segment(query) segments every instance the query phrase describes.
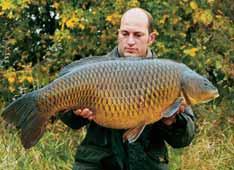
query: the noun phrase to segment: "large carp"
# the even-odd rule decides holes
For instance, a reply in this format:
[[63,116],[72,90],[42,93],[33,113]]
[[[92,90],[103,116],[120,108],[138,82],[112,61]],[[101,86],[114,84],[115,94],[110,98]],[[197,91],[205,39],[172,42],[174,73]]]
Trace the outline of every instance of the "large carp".
[[65,67],[61,72],[60,76],[45,87],[24,95],[11,103],[3,112],[2,116],[7,122],[12,123],[21,130],[21,140],[24,147],[29,148],[37,143],[43,134],[51,116],[63,110],[68,110],[80,108],[90,108],[95,114],[95,122],[104,127],[129,130],[124,134],[126,139],[130,141],[134,141],[142,131],[145,125],[153,123],[159,120],[163,117],[169,117],[175,113],[184,99],[188,105],[192,105],[212,100],[218,96],[218,91],[208,80],[190,69],[186,65],[169,60],[161,59],[138,59],[140,58],[108,59],[103,59],[81,60]]

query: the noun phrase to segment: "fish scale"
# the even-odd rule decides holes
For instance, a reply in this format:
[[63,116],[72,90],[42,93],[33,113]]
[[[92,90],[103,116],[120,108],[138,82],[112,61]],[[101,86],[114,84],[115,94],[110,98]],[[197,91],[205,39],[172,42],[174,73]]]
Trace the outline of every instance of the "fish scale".
[[[164,117],[168,117],[175,113],[178,109],[183,98],[190,105],[207,101],[218,97],[218,91],[209,81],[186,66],[186,65],[169,60],[155,59],[133,59],[127,58],[125,59],[109,59],[85,61],[77,62],[67,66],[61,72],[62,75],[46,86],[40,89],[27,94],[19,98],[6,107],[2,114],[5,120],[16,125],[21,131],[21,141],[26,149],[36,144],[44,132],[47,124],[51,116],[56,115],[56,113],[66,110],[89,108],[95,113],[95,122],[104,127],[120,129],[132,129],[137,128],[133,132],[141,133],[144,126],[157,121]],[[131,131],[127,131],[125,136],[132,136]]]
[[[125,96],[129,96],[128,98],[132,98],[134,99],[131,101],[139,101],[133,98],[136,97],[135,98],[139,96],[144,96],[145,90],[143,87],[146,87],[148,83],[147,82],[148,77],[153,77],[153,75],[147,76],[147,79],[145,79],[143,74],[145,74],[149,75],[149,72],[143,71],[143,73],[138,71],[138,76],[135,76],[134,71],[136,71],[137,66],[133,66],[128,70],[133,70],[133,72],[128,72],[129,71],[125,68],[129,68],[127,66],[123,66],[123,65],[119,67],[117,66],[113,67],[114,69],[118,69],[117,71],[113,70],[110,69],[110,65],[105,64],[101,71],[103,71],[106,76],[100,81],[102,84],[115,83],[117,80],[117,78],[121,78],[124,72],[125,74],[125,75],[122,79],[118,79],[118,83],[121,84],[122,89],[120,89],[116,90],[116,86],[115,85],[113,89],[111,89],[111,84],[110,84],[109,89],[98,89],[100,90],[98,94],[103,98],[108,98],[108,96],[112,96],[112,94],[118,97],[113,98],[109,98],[108,102],[106,103],[100,103],[98,104],[100,105],[105,104],[106,106],[104,107],[96,106],[95,107],[93,103],[97,103],[99,102],[94,101],[91,103],[89,103],[86,97],[87,102],[83,101],[82,105],[86,103],[86,107],[92,108],[96,107],[97,115],[101,115],[101,113],[106,113],[103,115],[107,115],[106,112],[110,115],[120,115],[120,117],[118,117],[119,121],[126,119],[125,115],[126,116],[131,115],[135,115],[135,112],[139,112],[139,108],[135,107],[134,106],[128,103],[137,103],[135,102],[127,102],[129,101],[126,97],[124,101],[123,98]],[[120,99],[121,101],[121,97],[122,99],[122,103],[123,107],[119,106],[123,109],[118,109],[118,104],[117,106],[114,104],[116,99]],[[130,80],[136,82],[134,83],[131,82],[132,86],[136,85],[135,86],[136,90],[130,90],[128,84],[124,83],[129,81]],[[94,76],[94,80],[95,79],[94,75],[90,74],[90,79],[89,76],[89,72],[87,72],[86,75],[88,80],[91,80]],[[86,92],[85,90],[83,91],[87,94],[86,95],[91,92],[90,91],[87,87]],[[158,90],[162,89],[163,85],[158,87]],[[125,126],[126,127],[112,127],[115,128],[129,128]],[[148,102],[150,108],[153,103]],[[129,112],[123,112],[125,108]],[[94,69],[92,73],[95,73],[95,69]],[[144,104],[137,104],[141,106]],[[86,78],[84,77],[80,76],[82,77],[80,78]],[[95,82],[93,83],[97,82],[99,81],[93,81]],[[97,116],[97,120],[98,122],[98,118]],[[113,124],[114,122],[110,123]],[[161,73],[161,71],[158,72]],[[126,74],[127,71],[128,74]],[[98,84],[95,85],[98,86]],[[157,104],[160,105],[160,103]],[[119,113],[122,112],[122,114]],[[107,68],[109,69],[104,69]],[[124,114],[124,119],[123,117]]]

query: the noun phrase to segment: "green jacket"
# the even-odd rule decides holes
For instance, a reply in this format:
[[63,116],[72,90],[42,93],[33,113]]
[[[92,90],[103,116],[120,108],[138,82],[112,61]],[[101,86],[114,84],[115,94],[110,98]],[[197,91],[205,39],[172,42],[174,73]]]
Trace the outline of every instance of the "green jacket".
[[[66,124],[73,129],[78,129],[87,124],[87,135],[77,150],[75,158],[74,170],[168,170],[168,151],[165,142],[175,148],[185,147],[190,144],[195,134],[194,117],[193,113],[190,107],[186,107],[185,112],[178,115],[177,114],[176,123],[171,126],[166,126],[160,121],[146,127],[141,135],[136,142],[130,144],[122,141],[122,136],[125,130],[110,129],[99,126],[95,122],[91,122],[76,115],[71,111],[63,115],[59,118]],[[111,57],[119,57],[116,47],[112,52],[107,55]],[[155,57],[153,53],[149,53],[147,57]]]

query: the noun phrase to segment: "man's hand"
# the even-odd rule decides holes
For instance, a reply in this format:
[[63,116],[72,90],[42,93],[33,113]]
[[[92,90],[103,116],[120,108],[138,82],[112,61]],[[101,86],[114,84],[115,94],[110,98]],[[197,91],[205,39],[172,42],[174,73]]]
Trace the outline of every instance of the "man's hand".
[[82,110],[83,109],[80,109],[74,110],[74,114],[78,116],[80,116],[84,118],[86,118],[90,120],[94,120],[95,118],[95,114],[93,114],[93,113],[90,109],[86,108]]
[[170,126],[174,123],[176,122],[176,116],[179,114],[184,112],[186,105],[187,104],[183,101],[180,106],[176,113],[174,113],[171,117],[165,118],[162,119],[162,121],[165,125]]

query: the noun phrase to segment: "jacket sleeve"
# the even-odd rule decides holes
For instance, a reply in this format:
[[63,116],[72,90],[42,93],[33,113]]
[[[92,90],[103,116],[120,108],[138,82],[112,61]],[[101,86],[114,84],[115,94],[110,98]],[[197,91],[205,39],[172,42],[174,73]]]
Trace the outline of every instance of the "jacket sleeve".
[[73,129],[78,129],[85,125],[89,123],[89,120],[81,117],[74,114],[73,111],[69,111],[69,112],[59,114],[59,117],[58,118],[65,124],[69,127]]
[[179,148],[184,147],[189,145],[194,137],[195,133],[195,122],[194,124],[195,119],[194,115],[192,111],[191,107],[186,107],[185,110],[185,112],[178,115],[177,115],[176,119],[176,123],[170,126],[167,126],[161,122],[155,123],[153,126],[154,130],[156,128],[158,133],[160,133],[159,135],[170,145],[175,148]]

